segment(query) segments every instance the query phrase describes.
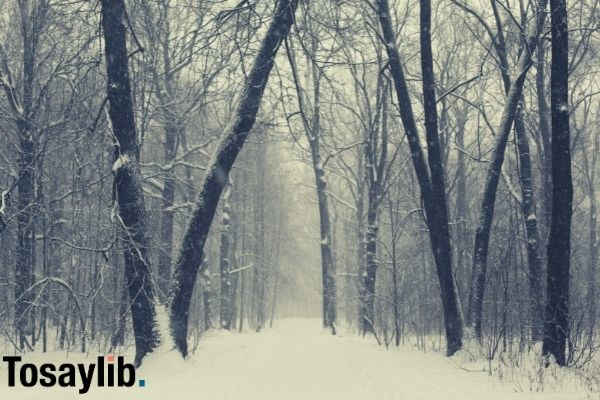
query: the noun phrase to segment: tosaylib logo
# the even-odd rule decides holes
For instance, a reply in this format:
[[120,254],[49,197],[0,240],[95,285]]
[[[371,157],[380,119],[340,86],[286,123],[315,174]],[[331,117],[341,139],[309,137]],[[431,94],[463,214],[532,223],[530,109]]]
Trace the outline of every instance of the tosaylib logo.
[[[133,364],[126,363],[123,356],[118,356],[116,366],[114,362],[114,355],[107,355],[106,357],[98,356],[96,364],[92,363],[87,364],[81,363],[74,364],[70,363],[63,363],[58,366],[52,363],[45,363],[38,366],[31,363],[21,363],[22,359],[20,356],[4,356],[2,361],[8,365],[8,387],[15,387],[18,381],[24,387],[33,387],[39,385],[43,387],[52,387],[56,385],[63,387],[79,387],[79,393],[84,394],[88,392],[95,378],[98,387],[130,387],[136,384],[135,368]],[[146,387],[145,379],[139,379],[137,383],[141,387]],[[106,358],[107,371],[105,371],[105,360]]]

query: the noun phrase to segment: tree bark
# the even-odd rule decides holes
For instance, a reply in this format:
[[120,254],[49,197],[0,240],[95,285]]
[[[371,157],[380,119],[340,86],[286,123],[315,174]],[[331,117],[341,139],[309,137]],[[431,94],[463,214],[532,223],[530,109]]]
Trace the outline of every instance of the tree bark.
[[[165,172],[163,191],[162,189],[162,210],[160,232],[160,244],[158,264],[158,277],[159,295],[162,301],[166,303],[169,290],[171,278],[171,269],[173,246],[173,238],[174,212],[173,208],[175,197],[175,175],[171,168]],[[164,157],[167,164],[175,159],[176,151],[176,137],[177,133],[171,123],[167,125],[165,131]]]
[[118,206],[118,217],[122,230],[122,238],[124,246],[125,274],[131,302],[131,309],[136,347],[135,364],[139,367],[145,355],[153,350],[159,344],[160,339],[156,324],[154,293],[148,256],[148,241],[146,227],[146,212],[139,165],[140,150],[137,139],[128,67],[128,55],[126,46],[125,5],[123,0],[101,0],[102,25],[104,37],[107,73],[107,92],[109,104],[109,115],[116,141],[115,146],[115,162],[113,166],[114,182],[114,196]]
[[231,126],[224,134],[209,165],[196,201],[196,206],[185,233],[181,250],[175,268],[170,307],[170,328],[178,351],[186,358],[188,352],[187,343],[188,317],[190,302],[201,260],[203,259],[203,248],[220,196],[225,184],[230,170],[246,139],[255,121],[265,87],[279,46],[290,30],[298,0],[279,0],[274,15],[256,58],[252,69],[248,77]]
[[554,356],[558,365],[562,366],[566,365],[566,342],[569,332],[570,233],[571,227],[573,189],[571,171],[568,85],[568,32],[566,0],[550,0],[551,9],[552,43],[551,83],[552,163],[552,184],[553,190],[551,227],[547,250],[547,299],[544,329],[543,354]]
[[591,143],[584,143],[582,147],[583,163],[586,185],[586,193],[590,202],[589,219],[588,246],[589,250],[587,272],[587,299],[588,311],[590,316],[589,325],[589,337],[593,339],[597,317],[597,267],[598,261],[597,214],[596,184],[597,162],[599,158],[598,152],[600,151],[600,136],[596,131],[590,131]]
[[452,272],[452,264],[443,168],[441,159],[437,129],[437,118],[435,110],[435,100],[430,31],[430,3],[426,0],[421,0],[421,60],[423,72],[423,88],[427,125],[427,136],[429,155],[429,169],[421,147],[407,86],[398,51],[395,45],[396,40],[392,27],[388,0],[377,0],[378,15],[389,60],[389,65],[395,85],[401,117],[408,140],[412,159],[424,202],[431,244],[440,285],[446,335],[447,355],[451,356],[462,347],[463,323]]
[[496,134],[496,140],[493,155],[486,174],[486,181],[480,207],[479,223],[476,232],[473,254],[473,285],[472,304],[470,320],[474,326],[475,334],[480,342],[482,338],[482,318],[489,245],[491,227],[493,219],[496,195],[507,143],[513,122],[517,113],[527,72],[532,64],[532,54],[535,50],[539,35],[542,29],[545,18],[545,12],[546,0],[540,0],[536,12],[536,25],[534,31],[528,38],[518,62],[516,79],[514,79],[507,94],[507,99],[502,114],[499,130]]
[[268,277],[268,264],[265,251],[264,200],[265,182],[264,178],[265,172],[265,155],[266,151],[265,132],[261,131],[256,148],[255,159],[255,168],[256,184],[253,195],[254,203],[254,250],[255,260],[253,272],[253,300],[254,320],[256,332],[260,332],[264,326],[266,313],[265,294],[266,281]]
[[323,327],[331,329],[333,334],[335,334],[336,313],[336,295],[335,266],[333,262],[331,246],[331,231],[328,202],[326,192],[326,186],[325,173],[322,167],[319,151],[319,144],[312,142],[311,146],[313,157],[313,167],[317,190],[317,196],[319,212],[320,232],[320,246],[322,266],[323,314]]
[[231,330],[231,317],[233,300],[232,297],[232,278],[230,274],[231,266],[230,258],[231,224],[230,215],[231,209],[230,205],[231,187],[231,180],[227,185],[223,197],[223,212],[221,225],[220,246],[220,318],[221,328]]
[[365,239],[365,256],[366,266],[363,286],[365,291],[364,296],[364,312],[362,318],[362,331],[363,335],[370,332],[375,333],[375,304],[376,282],[376,274],[378,266],[377,259],[377,212],[375,204],[375,194],[370,192],[368,198],[367,225]]
[[545,233],[540,236],[546,241],[551,222],[552,208],[552,163],[550,138],[551,134],[550,124],[548,120],[548,107],[546,99],[545,58],[545,49],[543,41],[545,39],[540,38],[538,44],[537,52],[536,77],[536,88],[538,107],[538,117],[539,133],[541,137],[541,141],[538,145],[538,152],[540,156],[541,164],[542,196],[543,222],[542,226]]
[[522,201],[521,205],[522,213],[525,223],[527,242],[527,252],[529,271],[528,275],[529,287],[529,307],[531,326],[531,340],[535,342],[541,340],[543,335],[543,307],[544,301],[542,279],[542,266],[538,248],[540,240],[537,224],[536,210],[529,143],[525,133],[525,128],[522,123],[522,118],[517,118],[514,123],[519,126],[515,129],[520,168],[519,169],[522,194]]

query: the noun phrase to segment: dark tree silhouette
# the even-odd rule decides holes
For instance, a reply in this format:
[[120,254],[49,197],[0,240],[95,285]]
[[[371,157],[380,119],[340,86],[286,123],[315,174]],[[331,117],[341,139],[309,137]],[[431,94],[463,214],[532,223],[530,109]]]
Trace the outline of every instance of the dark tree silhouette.
[[388,0],[377,0],[377,11],[389,59],[389,65],[394,82],[402,121],[409,144],[413,163],[421,191],[428,225],[431,245],[440,285],[447,344],[447,355],[451,356],[462,347],[463,321],[452,271],[452,253],[450,245],[447,204],[445,192],[444,173],[439,142],[431,44],[431,9],[429,0],[421,0],[421,62],[423,74],[423,91],[425,103],[425,111],[428,157],[429,167],[426,163],[422,147],[419,142],[418,132],[407,86],[398,51],[395,45],[396,40],[392,26]]
[[115,139],[115,162],[113,166],[114,182],[114,196],[118,206],[118,222],[121,228],[125,262],[125,275],[130,297],[132,318],[136,347],[135,364],[139,366],[144,356],[158,345],[160,338],[156,328],[154,294],[147,249],[148,243],[146,223],[147,219],[139,164],[140,153],[135,126],[128,66],[128,56],[126,44],[125,4],[123,0],[102,0],[101,4],[102,23],[105,45],[107,76],[107,94],[109,105],[109,114]]
[[246,82],[230,127],[224,134],[216,149],[200,188],[194,211],[185,233],[180,253],[175,267],[170,306],[170,328],[177,348],[185,358],[188,352],[187,340],[189,308],[196,279],[204,253],[203,249],[216,208],[231,168],[254,124],[260,104],[277,51],[290,30],[298,2],[297,0],[280,0],[277,5],[271,22]]
[[550,233],[547,250],[547,299],[544,328],[543,354],[554,356],[559,365],[566,366],[566,340],[568,336],[569,326],[570,239],[573,189],[571,172],[568,81],[569,72],[568,55],[568,32],[566,0],[551,0],[552,50],[551,76],[552,172],[552,215]]

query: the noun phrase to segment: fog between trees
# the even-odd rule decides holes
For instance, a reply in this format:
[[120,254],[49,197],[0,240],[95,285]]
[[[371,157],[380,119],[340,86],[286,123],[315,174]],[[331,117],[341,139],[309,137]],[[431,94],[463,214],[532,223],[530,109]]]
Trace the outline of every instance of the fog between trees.
[[[478,343],[491,360],[501,353],[518,354],[543,340],[543,350],[561,365],[580,366],[593,360],[598,344],[596,329],[598,158],[600,141],[597,64],[598,3],[585,0],[567,4],[564,0],[514,2],[412,1],[240,1],[104,0],[93,2],[8,1],[0,26],[0,111],[1,227],[0,318],[3,340],[17,351],[97,348],[107,350],[135,343],[137,365],[168,335],[184,358],[194,350],[207,328],[260,331],[286,316],[317,316],[332,335],[342,324],[387,346],[413,340],[419,348],[439,347],[451,356],[468,343]],[[168,313],[168,330],[161,329],[156,314]]]

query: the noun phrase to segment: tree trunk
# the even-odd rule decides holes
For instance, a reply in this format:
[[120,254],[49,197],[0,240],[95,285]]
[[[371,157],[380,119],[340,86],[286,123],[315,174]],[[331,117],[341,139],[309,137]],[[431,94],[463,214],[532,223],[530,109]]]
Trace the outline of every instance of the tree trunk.
[[204,271],[202,293],[203,315],[204,329],[208,330],[212,328],[212,315],[211,311],[212,305],[212,299],[213,295],[211,277],[209,272],[205,266]]
[[537,226],[537,222],[532,171],[529,145],[524,126],[522,122],[522,115],[515,120],[516,127],[515,131],[519,158],[519,168],[522,193],[522,201],[521,205],[523,217],[525,221],[527,244],[526,243],[529,271],[528,275],[529,285],[529,306],[531,326],[531,340],[534,342],[542,340],[543,330],[543,303],[542,267],[538,249],[540,240]]
[[[464,147],[465,128],[467,120],[466,109],[464,115],[457,115],[457,120],[456,143],[460,150],[457,153],[457,162],[456,169],[457,173],[456,186],[456,234],[455,238],[456,248],[456,277],[459,297],[462,295],[462,302],[463,306],[467,305],[467,310],[463,308],[463,312],[467,311],[470,306],[469,302],[472,300],[470,296],[466,302],[464,295],[469,292],[470,285],[466,291],[464,286],[458,286],[459,284],[464,282],[464,276],[466,275],[468,259],[467,254],[468,231],[467,212],[467,183],[465,155],[463,151]],[[468,326],[471,322],[467,319],[466,323]],[[465,316],[468,318],[468,312]]]
[[538,43],[537,54],[536,77],[536,87],[538,107],[538,117],[539,133],[541,137],[541,141],[538,145],[538,152],[540,156],[541,165],[542,197],[542,213],[544,217],[542,225],[544,234],[540,235],[545,243],[547,239],[547,233],[551,224],[552,206],[552,163],[550,138],[551,134],[550,124],[548,120],[548,107],[546,99],[545,80],[545,64],[546,60],[545,55],[544,39],[540,38]]
[[552,219],[547,251],[547,299],[544,331],[543,354],[552,355],[560,366],[566,365],[566,342],[569,332],[570,239],[573,189],[571,172],[568,81],[568,34],[566,0],[551,0],[552,52],[551,78],[552,142],[552,184],[553,188],[552,209]]
[[368,203],[367,220],[366,237],[365,244],[366,268],[364,280],[364,291],[365,289],[364,299],[365,303],[364,308],[364,312],[362,320],[362,334],[374,333],[375,323],[375,301],[377,262],[377,232],[378,228],[377,223],[377,215],[375,195],[372,190],[369,190]]
[[123,0],[102,0],[102,26],[104,35],[107,72],[107,93],[110,106],[109,115],[116,140],[115,147],[115,162],[113,166],[114,182],[114,196],[118,206],[118,219],[122,229],[122,238],[124,246],[125,274],[131,302],[131,308],[136,347],[135,365],[139,366],[145,355],[153,350],[158,345],[160,338],[157,330],[155,315],[154,292],[148,255],[148,242],[146,228],[146,212],[139,165],[140,150],[137,140],[128,68],[128,55],[126,47],[125,5]]
[[[172,168],[165,172],[163,191],[162,189],[162,209],[160,233],[160,244],[158,264],[158,275],[159,296],[162,302],[166,302],[168,296],[171,278],[171,269],[173,245],[173,236],[174,212],[173,208],[175,197],[175,175]],[[176,150],[176,133],[173,127],[168,124],[165,130],[164,157],[166,164],[170,163],[175,158]]]
[[232,297],[232,278],[230,274],[231,266],[230,257],[230,241],[231,237],[230,216],[231,209],[230,207],[231,185],[231,180],[227,185],[223,197],[223,209],[221,233],[220,250],[220,319],[221,327],[230,331],[231,325],[231,316],[233,300]]
[[[357,270],[358,312],[358,324],[360,331],[364,334],[363,324],[366,313],[366,292],[365,285],[367,273],[366,272],[365,251],[366,245],[365,238],[364,215],[364,191],[362,187],[357,188],[357,209],[356,213],[357,223],[357,263],[358,261]],[[360,171],[359,172],[359,176],[361,176]]]
[[587,291],[588,307],[590,318],[589,327],[590,337],[593,337],[597,317],[596,296],[597,274],[598,253],[597,226],[597,218],[596,214],[597,210],[596,201],[597,203],[595,191],[592,180],[590,187],[590,205],[589,228],[589,247],[588,270],[588,286]]
[[225,133],[216,150],[200,189],[194,212],[185,233],[181,250],[175,269],[170,308],[170,327],[177,348],[183,356],[187,356],[188,350],[187,345],[188,315],[191,298],[200,264],[203,257],[203,249],[216,208],[230,170],[254,123],[269,75],[274,63],[274,58],[281,43],[289,32],[297,5],[297,0],[279,0],[274,15],[246,83],[231,125]]
[[265,133],[261,131],[261,135],[257,148],[256,146],[257,153],[255,158],[257,183],[255,190],[254,227],[255,225],[255,260],[253,289],[253,293],[255,317],[255,328],[258,333],[264,326],[266,313],[265,294],[266,281],[268,277],[268,262],[266,258],[265,247],[264,205],[265,195],[264,197],[265,185],[264,177],[265,173],[265,156],[266,150]]
[[434,82],[430,35],[430,5],[428,0],[421,0],[421,51],[423,75],[423,92],[425,100],[426,124],[430,172],[427,166],[420,143],[409,94],[398,51],[395,45],[396,39],[392,28],[391,17],[387,0],[378,0],[377,4],[379,21],[381,25],[384,41],[388,55],[390,68],[394,82],[402,121],[408,140],[412,159],[424,202],[432,249],[440,285],[447,344],[447,355],[451,356],[462,347],[463,323],[452,272],[452,265],[443,166],[441,161],[435,104]]
[[20,137],[20,157],[19,164],[20,174],[18,184],[17,248],[16,253],[15,286],[15,325],[17,333],[19,349],[23,351],[28,344],[26,336],[29,319],[29,310],[31,302],[31,293],[26,290],[32,285],[33,219],[34,195],[34,144],[31,137],[32,133],[26,126],[26,122],[22,121],[19,125]]
[[517,77],[513,81],[508,92],[506,101],[501,118],[499,130],[496,134],[496,140],[493,155],[487,171],[485,185],[480,208],[479,222],[476,232],[473,254],[473,272],[474,276],[471,315],[470,319],[474,327],[476,336],[480,342],[482,338],[482,318],[489,245],[491,227],[493,219],[496,195],[507,143],[511,128],[521,100],[523,87],[527,73],[532,64],[531,54],[535,51],[535,47],[545,19],[545,11],[546,0],[540,0],[536,13],[536,24],[534,32],[529,36],[519,60],[517,70]]

